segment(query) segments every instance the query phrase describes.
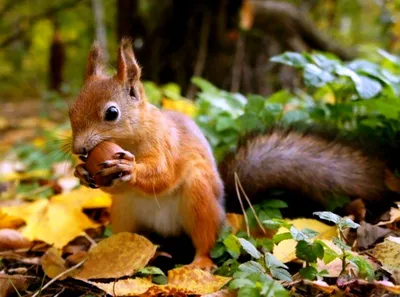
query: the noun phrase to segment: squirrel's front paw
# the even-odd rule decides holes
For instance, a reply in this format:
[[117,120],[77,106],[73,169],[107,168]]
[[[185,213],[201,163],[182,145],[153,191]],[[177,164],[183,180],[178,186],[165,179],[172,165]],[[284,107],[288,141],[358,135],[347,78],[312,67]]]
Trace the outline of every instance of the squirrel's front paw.
[[85,166],[85,164],[79,164],[75,167],[74,176],[78,178],[79,178],[81,184],[88,187],[94,188],[98,188],[98,187],[95,183],[94,179],[93,178],[87,170]]
[[117,176],[113,180],[111,186],[113,186],[121,183],[128,182],[134,180],[135,157],[129,152],[125,151],[124,152],[120,152],[114,155],[112,160],[108,160],[98,165],[102,168],[96,175],[107,176]]

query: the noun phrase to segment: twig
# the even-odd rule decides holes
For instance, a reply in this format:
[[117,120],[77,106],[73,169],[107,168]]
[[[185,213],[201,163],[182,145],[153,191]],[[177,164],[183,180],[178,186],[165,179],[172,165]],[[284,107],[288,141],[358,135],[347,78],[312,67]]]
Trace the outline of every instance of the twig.
[[33,297],[37,297],[39,293],[47,288],[56,281],[66,275],[67,275],[74,270],[78,268],[83,264],[85,260],[82,260],[82,261],[66,270],[58,275],[52,279],[38,291],[33,295],[31,296]]
[[255,211],[253,207],[253,206],[250,201],[241,184],[237,174],[235,172],[235,178],[237,178],[238,184],[245,198],[248,203],[251,210],[252,211],[255,218],[260,228],[263,232],[265,235],[266,233],[266,232]]
[[[201,76],[203,72],[208,49],[208,43],[210,27],[210,12],[206,11],[204,14],[202,25],[202,29],[200,35],[200,42],[199,49],[194,70],[193,76]],[[192,83],[189,87],[187,92],[187,96],[186,97],[192,100],[196,91],[196,86]]]
[[250,237],[250,232],[248,220],[243,204],[240,193],[238,186],[238,177],[236,171],[234,175],[235,177],[235,186],[238,198],[245,221],[246,227],[246,231],[248,236]]

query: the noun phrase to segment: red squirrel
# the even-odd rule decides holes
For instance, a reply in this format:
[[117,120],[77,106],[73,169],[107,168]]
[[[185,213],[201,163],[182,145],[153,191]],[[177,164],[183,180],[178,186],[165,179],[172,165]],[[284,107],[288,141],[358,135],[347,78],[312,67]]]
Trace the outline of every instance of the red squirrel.
[[[73,136],[73,154],[85,155],[101,142],[106,140],[114,142],[124,149],[124,153],[115,155],[113,159],[103,163],[102,176],[108,176],[121,171],[125,175],[114,180],[111,187],[101,187],[101,189],[112,194],[111,225],[114,232],[150,230],[165,236],[174,236],[184,232],[189,235],[196,250],[195,257],[191,265],[200,268],[209,269],[214,265],[208,254],[215,242],[225,215],[223,204],[223,187],[209,143],[192,119],[182,114],[169,111],[162,111],[147,101],[143,86],[140,80],[141,70],[135,58],[129,39],[123,39],[119,47],[117,73],[113,76],[106,75],[102,64],[101,51],[98,45],[94,44],[89,53],[84,84],[69,113]],[[77,164],[75,175],[80,178],[82,184],[92,187],[97,187],[83,164]]]
[[[69,113],[73,134],[73,153],[86,156],[101,141],[113,141],[126,151],[122,154],[118,154],[104,164],[101,174],[107,176],[122,173],[121,177],[115,179],[110,187],[101,187],[101,189],[112,194],[111,223],[114,232],[150,230],[165,236],[188,233],[196,250],[192,266],[209,269],[214,265],[208,255],[215,242],[225,215],[223,203],[224,191],[227,210],[238,210],[234,176],[236,172],[247,194],[254,203],[267,197],[268,189],[282,188],[293,192],[298,206],[291,209],[310,210],[313,200],[322,210],[335,195],[380,203],[384,196],[400,192],[399,179],[389,170],[383,160],[351,145],[332,139],[327,139],[315,133],[303,133],[295,130],[275,128],[244,140],[235,152],[226,156],[218,171],[210,146],[200,130],[192,120],[179,113],[160,110],[148,102],[140,79],[141,70],[135,58],[130,42],[124,38],[119,48],[117,73],[113,76],[106,75],[101,62],[101,50],[94,44],[89,54],[84,85]],[[83,164],[78,164],[75,173],[83,185],[97,187]],[[303,200],[299,195],[307,196],[308,200]]]

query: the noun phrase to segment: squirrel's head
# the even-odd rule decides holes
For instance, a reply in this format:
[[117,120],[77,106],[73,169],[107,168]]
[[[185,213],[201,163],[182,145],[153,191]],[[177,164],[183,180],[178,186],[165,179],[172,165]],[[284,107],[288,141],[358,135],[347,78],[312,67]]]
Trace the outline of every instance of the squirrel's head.
[[124,38],[121,42],[118,53],[118,62],[117,73],[113,76],[109,76],[105,73],[102,61],[102,55],[101,50],[98,44],[94,43],[89,53],[84,84],[76,100],[70,109],[69,114],[73,135],[73,144],[72,149],[73,153],[85,155],[99,143],[105,140],[113,140],[118,143],[123,142],[131,138],[140,120],[141,111],[146,105],[146,96],[142,84],[140,80],[141,70],[135,58],[130,41]]

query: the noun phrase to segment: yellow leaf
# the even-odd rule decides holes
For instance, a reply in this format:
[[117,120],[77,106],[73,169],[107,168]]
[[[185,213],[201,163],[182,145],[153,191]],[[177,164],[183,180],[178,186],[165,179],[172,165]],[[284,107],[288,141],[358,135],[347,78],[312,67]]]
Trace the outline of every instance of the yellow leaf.
[[0,176],[0,181],[4,181],[6,182],[18,180],[23,180],[39,178],[46,178],[50,175],[50,171],[47,169],[36,169],[38,170],[34,170],[24,173],[13,172],[5,174]]
[[231,280],[231,278],[216,275],[212,275],[211,273],[198,269],[191,269],[187,267],[181,267],[168,271],[168,284],[177,288],[191,291],[195,294],[200,294],[200,295],[212,293],[219,290],[221,288]]
[[[54,247],[50,247],[42,257],[41,260],[41,264],[43,269],[45,273],[48,277],[53,278],[59,275],[65,271],[67,269],[65,261],[61,256],[62,256],[62,251]],[[68,276],[66,275],[59,279],[64,279]]]
[[111,283],[107,283],[87,282],[103,290],[111,295],[118,296],[174,296],[199,295],[210,294],[216,292],[231,280],[231,278],[213,275],[200,269],[191,269],[187,267],[182,267],[168,271],[168,285],[156,285],[147,279],[139,278],[119,280]]
[[196,113],[196,108],[193,102],[189,100],[181,99],[183,100],[176,100],[165,98],[163,98],[162,103],[162,105],[164,109],[177,111],[185,114],[191,117],[194,117]]
[[145,267],[154,255],[157,247],[144,237],[139,235],[126,232],[122,232],[103,240],[89,252],[89,255],[83,267],[74,277],[80,279],[115,278],[131,275],[136,271]]
[[24,224],[24,220],[20,219],[21,218],[10,216],[0,210],[0,229],[7,228],[15,228],[19,227]]
[[111,196],[104,192],[99,189],[92,189],[85,187],[81,187],[70,192],[56,195],[51,198],[52,201],[56,201],[62,203],[69,204],[73,204],[77,207],[88,208],[107,208],[111,206]]
[[[112,296],[138,296],[147,292],[151,287],[156,286],[150,280],[141,278],[136,278],[134,279],[125,279],[119,280],[115,282],[107,283],[92,282],[86,281],[86,282],[95,286],[104,291]],[[152,295],[155,296],[157,295]]]
[[27,203],[16,206],[3,207],[0,211],[9,216],[23,220],[27,224],[22,228],[22,235],[30,240],[38,240],[43,241],[49,244],[54,244],[55,247],[61,248],[73,239],[83,234],[84,229],[94,228],[99,225],[93,222],[81,211],[81,207],[75,205],[72,200],[71,202],[52,200],[40,199],[32,203]]
[[396,283],[400,283],[400,237],[388,236],[384,241],[384,242],[376,245],[373,251],[373,256],[378,259],[381,263],[383,268],[387,271],[392,274],[393,277],[396,281]]
[[[314,238],[319,239],[331,239],[337,235],[336,227],[329,226],[323,223],[313,219],[306,219],[297,219],[287,222],[293,224],[296,228],[300,230],[306,228],[319,232],[319,234]],[[281,242],[274,248],[273,253],[281,262],[286,263],[291,261],[297,258],[296,256],[295,247],[297,243],[294,239],[289,239]],[[284,228],[280,228],[277,233],[278,234],[288,232],[288,230]]]

